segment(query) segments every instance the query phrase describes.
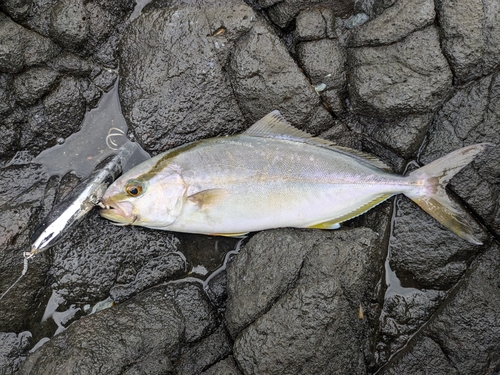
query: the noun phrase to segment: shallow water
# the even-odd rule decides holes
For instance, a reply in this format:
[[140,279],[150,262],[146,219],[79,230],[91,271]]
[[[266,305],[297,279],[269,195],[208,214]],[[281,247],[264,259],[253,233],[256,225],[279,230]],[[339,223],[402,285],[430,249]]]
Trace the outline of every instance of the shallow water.
[[387,256],[385,262],[385,272],[386,282],[387,288],[385,294],[385,298],[395,294],[404,295],[408,295],[420,290],[412,287],[403,287],[401,281],[394,270],[393,271],[390,264],[391,254],[391,243],[393,239],[393,231],[395,220],[397,216],[398,212],[398,204],[401,198],[402,197],[396,197],[393,203],[391,223],[390,234],[388,246]]
[[[43,151],[32,162],[41,164],[49,176],[63,176],[68,173],[74,173],[77,177],[82,178],[90,174],[100,162],[109,156],[114,154],[118,148],[128,141],[126,135],[128,128],[122,113],[118,95],[118,79],[114,86],[108,93],[104,93],[97,107],[86,114],[80,131],[70,136],[60,144]],[[147,157],[145,151],[144,161]]]

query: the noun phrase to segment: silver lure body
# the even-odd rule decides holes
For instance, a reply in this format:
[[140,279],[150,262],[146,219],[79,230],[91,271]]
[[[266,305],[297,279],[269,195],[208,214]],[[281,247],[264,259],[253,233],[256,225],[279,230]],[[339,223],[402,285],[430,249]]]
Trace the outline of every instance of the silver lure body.
[[[79,184],[60,202],[55,206],[47,217],[40,223],[31,236],[31,249],[29,254],[32,255],[42,252],[55,245],[75,226],[97,205],[108,187],[123,171],[125,166],[134,155],[137,156],[142,150],[138,144],[130,142],[126,142],[118,151],[115,155],[109,158],[98,166],[96,170]],[[134,163],[135,165],[144,160],[143,156]]]

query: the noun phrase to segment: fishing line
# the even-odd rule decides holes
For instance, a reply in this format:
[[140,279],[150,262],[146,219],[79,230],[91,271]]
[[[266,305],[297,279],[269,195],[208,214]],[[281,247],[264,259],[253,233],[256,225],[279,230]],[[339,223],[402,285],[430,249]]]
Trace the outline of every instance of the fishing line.
[[17,280],[0,296],[0,302],[8,292],[16,285],[27,272],[28,268],[28,261],[33,255],[28,252],[24,252],[26,253],[23,253],[24,261],[23,269],[21,274]]

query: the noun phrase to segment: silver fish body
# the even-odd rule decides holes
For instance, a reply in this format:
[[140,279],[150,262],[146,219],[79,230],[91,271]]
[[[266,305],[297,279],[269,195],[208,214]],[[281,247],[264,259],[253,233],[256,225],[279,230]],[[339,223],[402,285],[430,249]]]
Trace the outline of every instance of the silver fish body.
[[[359,215],[393,195],[402,193],[408,196],[441,222],[448,221],[447,227],[472,243],[480,243],[472,234],[460,212],[447,197],[444,186],[450,178],[485,148],[485,144],[471,146],[457,151],[443,162],[421,168],[406,177],[393,174],[379,161],[370,156],[353,150],[331,145],[326,141],[315,138],[288,125],[278,112],[274,111],[240,135],[203,140],[182,146],[150,159],[128,172],[109,187],[103,198],[103,204],[108,207],[100,212],[102,216],[116,222],[174,231],[206,234],[233,235],[277,227],[290,227],[330,229],[338,227],[340,223]],[[444,214],[445,220],[438,219]]]

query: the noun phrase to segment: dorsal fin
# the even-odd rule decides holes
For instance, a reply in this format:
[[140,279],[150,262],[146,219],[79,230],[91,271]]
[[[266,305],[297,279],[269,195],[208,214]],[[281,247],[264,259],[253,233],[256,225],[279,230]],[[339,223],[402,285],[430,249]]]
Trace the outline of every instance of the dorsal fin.
[[255,123],[243,133],[247,135],[269,138],[273,138],[286,139],[305,142],[304,141],[313,137],[311,135],[294,127],[288,123],[278,110],[274,110]]
[[320,138],[314,137],[308,133],[300,130],[288,123],[278,110],[274,110],[255,123],[242,134],[246,135],[267,138],[274,138],[306,143],[317,146],[330,149],[337,152],[353,157],[368,163],[376,167],[386,171],[392,171],[387,165],[378,159],[366,153],[345,147],[337,146],[326,140]]

